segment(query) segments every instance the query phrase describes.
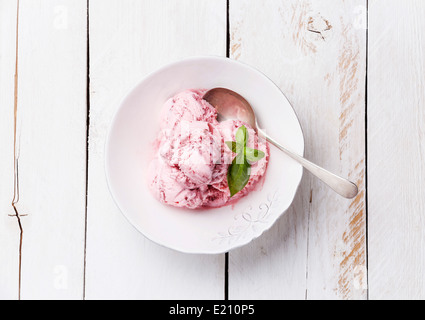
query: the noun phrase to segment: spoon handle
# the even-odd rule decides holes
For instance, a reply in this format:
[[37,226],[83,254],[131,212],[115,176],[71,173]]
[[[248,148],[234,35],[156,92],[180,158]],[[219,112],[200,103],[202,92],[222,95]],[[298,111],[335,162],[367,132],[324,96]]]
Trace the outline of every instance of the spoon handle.
[[348,180],[338,176],[330,172],[307,160],[299,155],[292,152],[288,150],[281,145],[276,141],[270,137],[265,134],[262,130],[258,129],[260,135],[264,137],[268,141],[279,149],[284,152],[293,159],[300,163],[303,167],[309,171],[314,175],[321,180],[336,192],[342,196],[349,199],[353,198],[357,195],[358,191],[358,187],[352,182]]

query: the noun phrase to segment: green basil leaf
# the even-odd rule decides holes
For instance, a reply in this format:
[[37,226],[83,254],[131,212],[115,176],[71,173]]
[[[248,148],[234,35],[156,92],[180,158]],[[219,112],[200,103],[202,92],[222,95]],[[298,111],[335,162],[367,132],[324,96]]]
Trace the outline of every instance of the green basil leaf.
[[237,143],[233,141],[225,141],[226,144],[231,151],[235,153],[237,152]]
[[245,155],[248,161],[253,162],[255,162],[261,160],[263,157],[264,159],[265,154],[263,151],[246,147],[245,150]]
[[227,176],[227,180],[231,196],[232,197],[244,188],[248,182],[250,177],[250,170],[251,166],[246,159],[242,153],[236,156],[233,160],[231,165],[229,167]]
[[244,145],[233,141],[227,141],[225,142],[229,149],[234,153],[242,153],[244,148]]
[[235,136],[236,138],[236,142],[242,144],[244,145],[242,146],[246,146],[247,142],[249,137],[247,129],[243,124],[237,131]]

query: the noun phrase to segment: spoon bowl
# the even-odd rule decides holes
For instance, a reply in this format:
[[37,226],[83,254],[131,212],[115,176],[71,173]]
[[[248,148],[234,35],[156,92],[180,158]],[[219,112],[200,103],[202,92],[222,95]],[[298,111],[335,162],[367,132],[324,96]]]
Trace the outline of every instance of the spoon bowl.
[[257,131],[256,119],[254,111],[246,99],[237,93],[231,90],[223,88],[215,88],[208,91],[204,94],[203,99],[207,101],[217,110],[218,116],[218,121],[222,121],[231,119],[235,119],[240,120],[248,124],[256,131]]

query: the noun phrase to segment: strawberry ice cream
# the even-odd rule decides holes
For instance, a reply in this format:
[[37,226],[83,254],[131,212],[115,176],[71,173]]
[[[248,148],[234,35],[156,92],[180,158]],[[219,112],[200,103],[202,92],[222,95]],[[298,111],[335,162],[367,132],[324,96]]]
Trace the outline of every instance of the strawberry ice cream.
[[[192,209],[207,207],[220,207],[230,204],[253,190],[265,173],[269,156],[269,149],[267,143],[256,135],[255,131],[246,124],[237,120],[229,120],[218,123],[216,109],[202,98],[206,90],[187,90],[176,95],[165,103],[161,114],[160,131],[154,145],[154,156],[149,169],[150,174],[149,181],[151,191],[158,200],[165,204]],[[228,169],[235,155],[226,145],[224,141],[234,141],[236,132],[243,124],[248,129],[249,139],[246,146],[264,151],[265,157],[251,165],[251,174],[247,184],[240,192],[231,197],[227,180]]]

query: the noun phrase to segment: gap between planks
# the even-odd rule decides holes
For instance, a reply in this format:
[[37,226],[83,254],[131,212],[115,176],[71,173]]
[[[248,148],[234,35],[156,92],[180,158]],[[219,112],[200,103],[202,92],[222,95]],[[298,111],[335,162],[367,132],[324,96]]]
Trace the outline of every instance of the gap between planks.
[[87,30],[86,37],[86,109],[87,107],[86,114],[86,167],[85,178],[86,182],[85,189],[85,213],[84,246],[84,255],[83,278],[83,301],[86,297],[86,260],[87,238],[87,224],[88,202],[88,190],[89,168],[89,142],[90,120],[90,0],[87,0],[86,6],[87,12],[86,26]]
[[13,146],[14,150],[13,154],[14,158],[14,187],[12,203],[11,204],[15,213],[13,216],[17,217],[17,222],[19,227],[20,233],[18,269],[18,298],[20,301],[21,295],[21,280],[22,258],[23,231],[22,223],[20,218],[21,216],[18,211],[16,205],[19,201],[19,184],[18,163],[17,140],[17,122],[18,100],[18,53],[19,43],[18,39],[19,23],[19,0],[17,0],[16,21],[15,56],[15,63],[14,86],[14,139]]
[[[226,0],[226,57],[230,59],[230,0]],[[224,300],[229,300],[229,253],[227,252],[225,253],[224,280]]]
[[366,50],[365,54],[366,58],[365,65],[366,68],[365,73],[365,199],[364,197],[365,205],[365,238],[366,246],[365,250],[366,258],[366,288],[367,286],[366,295],[366,300],[369,300],[369,280],[368,263],[369,259],[368,254],[368,151],[368,134],[367,130],[368,110],[368,49],[369,43],[368,39],[369,15],[369,0],[366,0],[366,41],[365,46]]

